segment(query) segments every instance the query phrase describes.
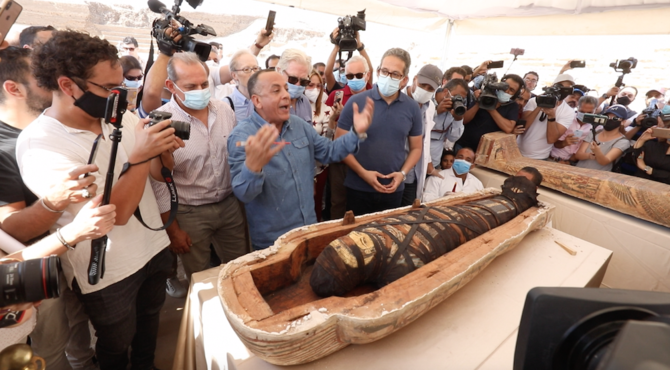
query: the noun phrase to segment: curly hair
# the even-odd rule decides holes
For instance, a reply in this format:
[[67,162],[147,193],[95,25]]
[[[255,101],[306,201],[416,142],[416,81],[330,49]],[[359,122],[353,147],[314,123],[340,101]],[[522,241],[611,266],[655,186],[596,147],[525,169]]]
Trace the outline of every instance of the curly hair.
[[118,50],[106,40],[91,36],[87,33],[69,30],[55,32],[53,37],[34,51],[32,57],[32,70],[38,85],[50,91],[55,91],[59,89],[58,78],[64,76],[71,78],[87,79],[91,77],[93,67],[103,61],[110,61],[115,66],[119,63]]

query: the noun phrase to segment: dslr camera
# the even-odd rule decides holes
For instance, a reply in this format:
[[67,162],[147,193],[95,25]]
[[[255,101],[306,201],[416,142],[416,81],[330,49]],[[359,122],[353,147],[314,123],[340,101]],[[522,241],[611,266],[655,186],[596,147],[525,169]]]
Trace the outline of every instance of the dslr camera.
[[[156,38],[159,49],[163,52],[171,55],[173,50],[180,51],[192,52],[196,53],[203,62],[207,60],[211,50],[211,45],[207,43],[196,41],[192,35],[199,34],[205,36],[211,35],[216,36],[215,30],[210,26],[202,24],[195,26],[188,20],[179,14],[181,5],[183,0],[175,0],[175,4],[171,10],[166,8],[164,4],[157,0],[149,0],[148,5],[151,11],[155,13],[163,14],[164,18],[155,20],[153,24],[152,35]],[[166,29],[170,27],[173,19],[181,26],[177,29],[182,37],[179,42],[175,42],[171,37],[165,34]],[[187,0],[190,5],[195,8],[201,4],[203,0]]]
[[544,94],[537,96],[536,99],[537,106],[543,108],[555,108],[558,101],[565,99],[569,95],[573,94],[574,90],[573,87],[565,87],[557,84],[550,87],[543,87]]
[[656,108],[657,99],[652,99],[652,100],[647,108],[643,110],[640,114],[647,116],[640,123],[640,127],[644,130],[657,126],[659,115],[664,123],[670,121],[670,114],[663,114],[661,110]]
[[0,307],[5,307],[10,305],[41,301],[45,299],[58,297],[60,292],[60,285],[59,276],[61,269],[60,260],[56,255],[39,259],[33,259],[25,261],[5,264],[0,265]]
[[[171,127],[175,129],[175,136],[183,140],[188,140],[190,137],[190,124],[186,122],[178,121],[172,121],[168,127]],[[152,126],[158,123],[171,118],[172,114],[171,113],[155,110],[149,114],[150,121],[149,126]]]
[[498,82],[497,74],[494,72],[485,76],[481,84],[481,93],[478,99],[479,104],[480,108],[487,110],[492,110],[496,108],[498,101],[497,91],[506,91],[509,87],[508,83],[502,82]]
[[466,103],[466,99],[459,95],[456,95],[451,97],[453,113],[458,116],[462,116],[466,113],[467,109]]
[[341,52],[352,52],[358,49],[357,48],[356,31],[366,31],[365,10],[359,11],[356,16],[352,16],[348,15],[338,19],[339,34],[334,40],[331,36],[331,42],[336,45],[339,45]]

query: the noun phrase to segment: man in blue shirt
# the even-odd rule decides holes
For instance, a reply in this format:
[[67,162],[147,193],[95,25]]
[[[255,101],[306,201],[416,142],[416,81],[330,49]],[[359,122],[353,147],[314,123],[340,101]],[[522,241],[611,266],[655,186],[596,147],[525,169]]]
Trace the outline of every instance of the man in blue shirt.
[[[422,141],[423,129],[422,114],[416,101],[399,91],[407,86],[409,68],[411,61],[409,53],[402,49],[395,48],[389,50],[383,55],[381,64],[377,71],[378,76],[377,83],[372,89],[352,96],[344,107],[339,119],[336,137],[347,134],[355,120],[354,105],[361,105],[371,98],[374,103],[374,117],[368,133],[371,137],[360,145],[360,150],[354,155],[349,155],[344,161],[349,167],[345,181],[347,189],[347,209],[353,211],[355,216],[400,207],[407,173],[416,165],[422,154]],[[409,143],[409,152],[405,151],[405,143]]]
[[362,113],[358,113],[358,105],[354,106],[353,123],[354,129],[338,140],[331,141],[317,134],[312,125],[300,118],[290,114],[291,100],[286,80],[277,72],[265,70],[256,73],[250,78],[247,84],[255,110],[247,119],[239,122],[228,139],[229,162],[234,193],[245,205],[253,249],[262,249],[272,245],[279,236],[294,228],[316,223],[313,194],[315,160],[324,163],[337,162],[357,149],[359,141],[363,139],[372,119],[373,102],[368,100]]

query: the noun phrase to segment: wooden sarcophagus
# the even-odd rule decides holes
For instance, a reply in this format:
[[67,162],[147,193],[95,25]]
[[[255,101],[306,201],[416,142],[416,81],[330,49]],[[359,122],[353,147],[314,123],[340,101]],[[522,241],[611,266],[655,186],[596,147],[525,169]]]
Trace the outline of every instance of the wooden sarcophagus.
[[352,224],[341,220],[317,224],[293,230],[280,237],[272,247],[236,259],[223,267],[219,276],[218,289],[225,313],[232,327],[251,352],[268,362],[279,365],[301,364],[316,360],[352,344],[370,343],[391,334],[413,321],[460,289],[498,256],[516,246],[528,232],[544,227],[549,220],[553,206],[535,203],[535,197],[527,205],[522,196],[514,200],[509,188],[503,191],[491,189],[468,195],[456,195],[434,201],[418,207],[407,207],[359,217]]

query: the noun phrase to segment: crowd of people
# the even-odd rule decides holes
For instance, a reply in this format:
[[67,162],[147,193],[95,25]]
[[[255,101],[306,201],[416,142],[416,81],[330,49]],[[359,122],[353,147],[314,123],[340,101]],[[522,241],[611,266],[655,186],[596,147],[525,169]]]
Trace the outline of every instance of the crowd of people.
[[[289,49],[258,64],[258,55],[274,38],[261,29],[251,47],[235,52],[227,65],[222,59],[222,45],[213,43],[207,63],[194,53],[162,48],[153,62],[140,59],[137,40],[128,36],[118,46],[83,32],[31,26],[21,33],[20,44],[0,49],[0,230],[30,247],[9,257],[17,260],[60,254],[65,282],[59,298],[46,300],[38,308],[38,319],[27,329],[34,352],[45,358],[49,369],[126,369],[153,369],[160,310],[167,292],[175,297],[186,294],[177,274],[179,259],[188,278],[194,273],[272,245],[278,237],[291,229],[341,217],[350,209],[357,216],[412,204],[415,199],[429,201],[454,194],[481,190],[484,186],[472,173],[481,136],[498,131],[516,135],[520,151],[525,157],[595,170],[613,170],[670,184],[670,148],[666,139],[654,137],[651,128],[641,129],[648,116],[628,108],[639,92],[633,87],[613,87],[600,97],[589,96],[564,69],[552,81],[556,87],[574,87],[573,93],[560,96],[554,108],[538,107],[535,92],[541,77],[534,72],[501,76],[507,90],[498,90],[496,106],[480,107],[481,80],[488,72],[489,60],[474,67],[457,65],[444,71],[429,63],[410,77],[411,55],[400,47],[387,50],[375,68],[358,34],[357,54],[345,61],[338,60],[338,44],[324,63],[315,61],[305,50]],[[123,116],[123,136],[117,152],[109,205],[100,206],[113,143],[109,138],[115,127],[104,122],[108,94],[118,85],[136,93],[129,96],[129,109]],[[92,285],[87,275],[92,239],[108,235],[105,278]],[[645,92],[646,105],[670,114],[664,88]],[[171,173],[179,195],[176,210],[164,174]],[[607,122],[596,127],[584,122],[585,115],[603,113]],[[171,112],[171,119],[148,125],[152,111]],[[532,167],[519,172],[539,185],[543,176]],[[35,309],[30,304],[3,308],[2,315]],[[175,121],[190,125],[188,140],[177,132]],[[89,320],[97,338],[95,349],[90,347]],[[97,139],[97,156],[88,164],[91,148]],[[155,227],[167,224],[165,231],[149,230],[142,223]],[[180,34],[169,27],[165,34],[176,39]],[[668,127],[661,113],[655,126]],[[456,109],[456,102],[464,102],[464,112]],[[144,77],[146,62],[153,63]],[[143,222],[135,216],[141,210]]]

